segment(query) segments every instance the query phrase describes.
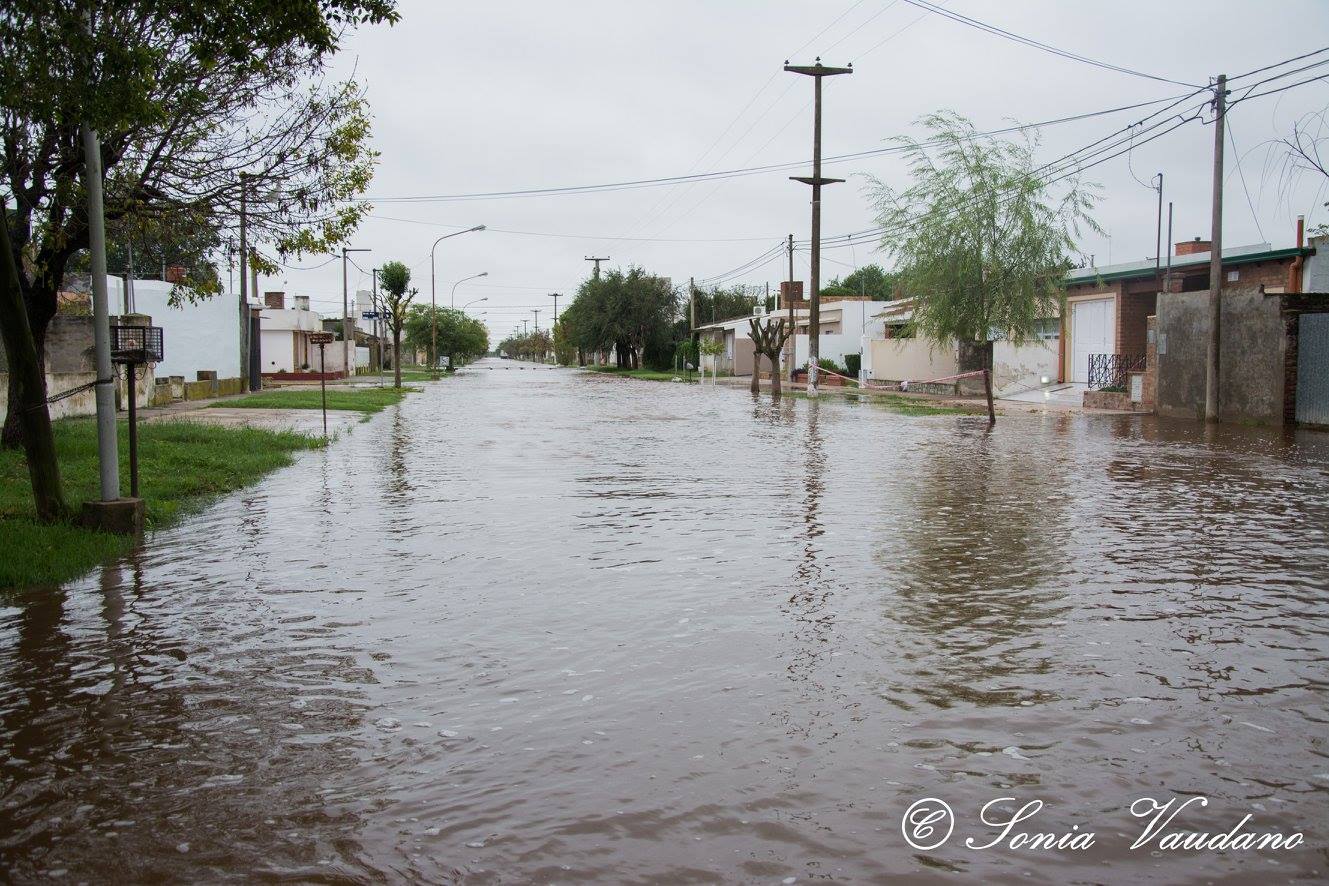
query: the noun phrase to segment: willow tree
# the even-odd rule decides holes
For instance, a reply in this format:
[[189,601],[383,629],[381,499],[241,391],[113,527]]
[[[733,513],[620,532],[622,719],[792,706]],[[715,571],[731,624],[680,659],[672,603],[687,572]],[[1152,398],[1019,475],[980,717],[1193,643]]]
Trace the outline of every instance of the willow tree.
[[1063,178],[1035,160],[1038,138],[1032,131],[1016,141],[978,133],[971,121],[951,111],[926,116],[919,122],[930,133],[923,138],[897,137],[910,166],[911,184],[899,190],[872,179],[872,193],[883,232],[881,245],[895,260],[898,284],[914,302],[911,322],[917,334],[939,343],[959,342],[963,369],[991,368],[991,342],[1002,336],[1019,345],[1032,338],[1041,320],[1059,316],[1064,298],[1061,283],[1082,228],[1102,231],[1089,214],[1096,199],[1094,186],[1081,184],[1076,176]]
[[[369,120],[361,86],[328,78],[325,65],[345,35],[357,25],[397,19],[394,0],[8,0],[0,15],[0,183],[21,297],[4,304],[22,304],[40,368],[44,368],[46,335],[70,261],[89,244],[81,123],[100,134],[106,220],[113,227],[126,220],[177,226],[199,216],[220,227],[235,228],[242,200],[246,201],[249,237],[269,250],[262,260],[328,251],[345,240],[369,208],[356,199],[368,186],[375,157],[369,143]],[[16,446],[22,434],[16,411],[33,386],[20,390],[11,372],[9,405],[2,440]],[[19,324],[12,314],[0,322]]]

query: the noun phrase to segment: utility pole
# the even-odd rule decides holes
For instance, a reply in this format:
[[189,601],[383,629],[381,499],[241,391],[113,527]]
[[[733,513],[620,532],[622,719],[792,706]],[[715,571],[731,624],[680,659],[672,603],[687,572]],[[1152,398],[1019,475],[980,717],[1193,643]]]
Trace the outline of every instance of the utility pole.
[[810,185],[812,190],[811,250],[809,330],[809,363],[807,393],[811,398],[817,395],[817,384],[820,324],[819,309],[820,238],[821,220],[821,187],[825,184],[844,182],[842,179],[825,178],[821,177],[822,87],[823,77],[853,73],[852,66],[841,68],[823,66],[818,58],[813,66],[800,66],[785,64],[785,71],[813,77],[814,81],[814,106],[813,173],[811,177],[790,177],[794,180]]
[[698,337],[697,328],[697,313],[695,277],[690,277],[689,286],[689,328],[691,338],[695,346]]
[[1226,93],[1226,74],[1217,76],[1214,91],[1215,125],[1210,273],[1210,287],[1208,308],[1209,320],[1209,338],[1206,357],[1205,422],[1217,422],[1219,418],[1219,383],[1221,328],[1222,247],[1222,211]]
[[[96,374],[95,390],[101,502],[111,502],[120,499],[117,433],[115,407],[115,377],[112,363],[107,285],[102,169],[98,134],[85,122],[81,127],[85,163],[84,172],[88,206],[89,246],[91,266]],[[134,384],[131,372],[128,384]]]
[[249,318],[248,299],[249,295],[248,278],[247,181],[248,173],[240,173],[240,215],[239,219],[240,231],[240,270],[239,311],[240,333],[239,341],[241,390],[249,390]]
[[594,278],[598,279],[600,275],[600,263],[603,261],[608,261],[610,257],[585,257],[585,261],[590,261],[595,263]]
[[344,368],[348,378],[353,377],[353,336],[351,319],[349,309],[348,286],[347,265],[349,252],[370,252],[369,248],[348,248],[343,246],[341,250],[343,265],[343,315],[342,322],[343,336]]
[[559,293],[551,293],[550,295],[554,300],[554,314],[553,323],[555,327],[558,322],[558,314],[557,301],[561,294]]
[[1156,236],[1156,280],[1159,279],[1160,268],[1162,260],[1161,254],[1162,232],[1163,183],[1164,177],[1162,172],[1159,172],[1156,177],[1158,182],[1157,186],[1158,196],[1158,202]]
[[538,321],[538,315],[541,311],[541,309],[533,309],[534,319],[534,330],[537,334],[539,332]]
[[383,337],[380,332],[380,325],[383,319],[378,306],[378,274],[381,268],[371,268],[371,310],[374,314],[373,326],[375,342],[375,350],[377,354],[377,370],[380,385],[382,384],[383,358]]
[[788,269],[788,296],[786,303],[788,314],[789,334],[788,338],[789,362],[787,369],[790,383],[794,380],[796,350],[796,336],[793,300],[794,266],[794,238],[792,233],[789,233],[787,243]]

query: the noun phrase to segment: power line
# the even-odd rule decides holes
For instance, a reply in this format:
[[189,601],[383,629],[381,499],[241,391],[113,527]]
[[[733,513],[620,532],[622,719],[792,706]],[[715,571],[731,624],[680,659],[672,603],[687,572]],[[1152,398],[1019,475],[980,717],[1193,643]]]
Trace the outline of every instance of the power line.
[[[388,203],[447,202],[516,197],[531,197],[627,190],[696,181],[703,181],[752,175],[798,168],[806,165],[806,159],[796,161],[676,176],[581,185],[501,191],[415,196],[361,198],[361,202]],[[975,134],[974,137],[990,136],[1088,119],[1169,102],[1176,102],[1178,97],[1169,97],[1038,122],[1008,127]],[[868,157],[902,152],[904,147],[893,145],[823,158],[824,164],[845,162]],[[1179,97],[1183,101],[1193,93]]]
[[1166,83],[1194,88],[1199,88],[1194,84],[1159,76],[1090,58],[986,23],[953,11],[944,9],[924,0],[904,0],[909,4],[918,8],[1000,37],[1068,59],[1104,69]]

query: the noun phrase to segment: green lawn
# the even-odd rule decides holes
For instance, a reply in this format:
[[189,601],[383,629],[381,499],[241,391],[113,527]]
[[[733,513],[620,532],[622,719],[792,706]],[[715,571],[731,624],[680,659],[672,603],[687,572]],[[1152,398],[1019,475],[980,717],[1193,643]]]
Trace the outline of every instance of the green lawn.
[[[183,422],[155,422],[139,425],[140,487],[150,528],[160,528],[173,522],[188,510],[213,497],[256,482],[262,475],[291,463],[295,452],[323,446],[322,440],[294,433],[242,428],[226,428]],[[71,524],[41,525],[34,520],[26,461],[20,451],[0,451],[0,589],[37,584],[55,584],[75,578],[107,559],[127,553],[135,543],[131,538],[92,531]],[[81,418],[53,422],[65,497],[76,515],[84,500],[98,497],[99,480],[95,421]],[[118,436],[121,452],[121,483],[128,490],[127,427],[121,422]]]
[[[622,370],[615,366],[605,366],[587,366],[581,368],[587,371],[610,374],[618,376],[668,382],[676,378],[685,382],[689,380],[687,372],[659,371],[646,369],[628,370]],[[695,370],[692,374],[692,381],[697,381],[699,377]]]
[[[419,388],[404,387],[400,389],[377,386],[358,388],[329,387],[327,391],[327,409],[354,411],[370,414],[400,402],[407,393],[418,392]],[[320,409],[322,403],[321,392],[317,389],[280,389],[271,391],[265,391],[237,399],[231,399],[211,404],[212,407],[223,408]]]

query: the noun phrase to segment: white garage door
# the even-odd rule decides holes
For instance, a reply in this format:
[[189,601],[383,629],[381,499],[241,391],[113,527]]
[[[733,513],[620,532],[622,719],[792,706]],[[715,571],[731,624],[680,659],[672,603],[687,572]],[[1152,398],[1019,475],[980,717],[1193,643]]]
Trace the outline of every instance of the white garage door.
[[1115,352],[1115,303],[1113,299],[1108,299],[1075,302],[1071,304],[1072,315],[1071,331],[1072,347],[1071,352],[1072,364],[1071,381],[1087,385],[1090,354],[1107,354]]

